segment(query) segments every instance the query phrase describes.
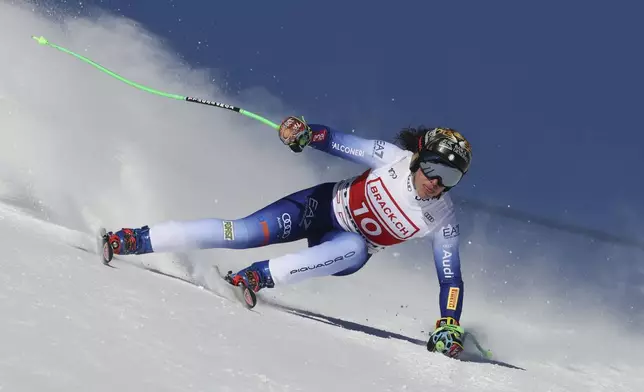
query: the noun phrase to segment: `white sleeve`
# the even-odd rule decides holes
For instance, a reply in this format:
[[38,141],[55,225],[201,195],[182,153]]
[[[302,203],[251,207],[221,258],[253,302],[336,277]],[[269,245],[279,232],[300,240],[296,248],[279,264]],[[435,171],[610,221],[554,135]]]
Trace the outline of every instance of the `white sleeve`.
[[361,138],[352,134],[344,133],[336,131],[327,126],[316,124],[310,124],[313,131],[312,141],[310,145],[313,148],[344,159],[357,163],[364,164],[374,169],[396,161],[402,156],[409,152],[400,148],[396,145],[382,140]]

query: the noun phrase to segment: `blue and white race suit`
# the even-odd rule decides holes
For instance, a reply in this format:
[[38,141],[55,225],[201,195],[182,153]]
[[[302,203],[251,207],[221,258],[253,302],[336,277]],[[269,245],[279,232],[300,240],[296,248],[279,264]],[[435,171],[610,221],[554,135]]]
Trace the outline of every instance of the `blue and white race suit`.
[[270,272],[275,285],[290,284],[314,277],[351,274],[362,268],[372,255],[385,248],[413,239],[430,237],[434,261],[440,285],[439,303],[442,317],[460,319],[464,293],[459,254],[459,225],[456,220],[453,204],[447,193],[438,199],[420,199],[414,187],[412,174],[409,169],[412,153],[382,140],[370,140],[334,130],[325,125],[311,124],[313,132],[311,147],[335,156],[368,166],[368,170],[357,176],[334,183],[324,183],[286,196],[244,218],[231,220],[212,218],[191,221],[165,222],[150,226],[150,244],[153,252],[163,252],[213,248],[244,249],[307,239],[308,247],[296,253],[288,254],[268,260]]

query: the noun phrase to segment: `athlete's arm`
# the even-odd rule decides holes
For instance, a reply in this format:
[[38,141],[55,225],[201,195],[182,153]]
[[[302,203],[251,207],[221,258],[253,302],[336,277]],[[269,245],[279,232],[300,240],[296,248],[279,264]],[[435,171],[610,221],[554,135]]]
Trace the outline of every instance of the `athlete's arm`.
[[440,286],[439,304],[440,304],[441,317],[451,317],[459,321],[462,310],[464,290],[464,286],[461,275],[459,248],[460,244],[459,227],[452,213],[452,218],[447,220],[444,226],[434,232],[433,239],[433,250],[436,269]]
[[366,165],[372,168],[376,168],[393,161],[397,159],[405,151],[394,144],[380,140],[366,139],[351,134],[340,132],[322,124],[309,124],[313,132],[312,139],[310,145],[313,148],[344,159],[357,163]]

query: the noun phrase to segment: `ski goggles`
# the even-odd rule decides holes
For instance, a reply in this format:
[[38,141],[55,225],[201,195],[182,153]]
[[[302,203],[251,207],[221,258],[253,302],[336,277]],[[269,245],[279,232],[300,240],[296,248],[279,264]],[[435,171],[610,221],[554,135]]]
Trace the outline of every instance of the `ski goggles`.
[[459,183],[463,176],[462,172],[456,168],[447,165],[441,162],[441,160],[436,158],[427,159],[421,160],[419,164],[424,175],[429,179],[439,178],[440,185],[450,188],[453,187]]

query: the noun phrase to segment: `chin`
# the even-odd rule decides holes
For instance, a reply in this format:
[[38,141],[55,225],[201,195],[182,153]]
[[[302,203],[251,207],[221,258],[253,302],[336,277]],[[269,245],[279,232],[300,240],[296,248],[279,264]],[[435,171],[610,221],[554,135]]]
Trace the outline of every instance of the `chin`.
[[440,190],[436,190],[432,192],[426,193],[427,194],[423,197],[426,198],[438,198],[442,195],[443,191],[442,189]]
[[428,198],[437,197],[441,193],[437,191],[431,191],[429,192],[425,192],[423,196],[423,198]]

